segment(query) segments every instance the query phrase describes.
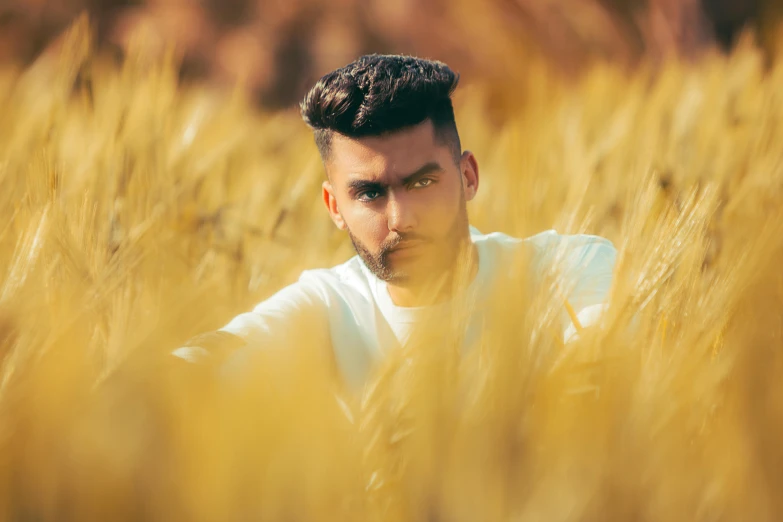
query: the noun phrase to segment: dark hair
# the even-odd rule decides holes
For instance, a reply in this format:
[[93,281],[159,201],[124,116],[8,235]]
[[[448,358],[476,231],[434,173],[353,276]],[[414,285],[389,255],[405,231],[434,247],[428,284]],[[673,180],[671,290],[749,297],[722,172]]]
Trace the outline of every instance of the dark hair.
[[329,158],[332,133],[337,133],[352,138],[381,135],[419,124],[428,119],[432,121],[437,141],[450,145],[457,160],[462,152],[451,99],[460,77],[444,63],[406,56],[373,54],[360,57],[355,61],[322,77],[306,95],[300,106],[303,120],[313,129],[316,144],[323,159]]

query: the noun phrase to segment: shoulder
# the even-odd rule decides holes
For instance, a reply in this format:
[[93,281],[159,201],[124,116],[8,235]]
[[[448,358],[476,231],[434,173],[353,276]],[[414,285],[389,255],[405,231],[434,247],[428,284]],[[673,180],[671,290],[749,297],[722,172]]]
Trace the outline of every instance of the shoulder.
[[363,294],[369,292],[369,273],[357,254],[344,263],[328,268],[311,269],[303,271],[297,283],[320,293],[336,293],[340,294],[350,291],[357,291]]
[[358,266],[360,259],[351,259],[346,262],[331,268],[312,269],[303,271],[297,280],[281,288],[254,306],[251,312],[241,314],[233,318],[222,330],[247,338],[252,332],[271,330],[273,323],[296,318],[307,318],[314,321],[329,314],[330,307],[336,302],[354,300],[355,293],[350,288],[358,287],[361,280],[361,272]]
[[329,294],[339,293],[343,286],[359,277],[359,270],[357,266],[358,256],[357,259],[351,259],[344,263],[330,268],[320,268],[304,270],[296,281],[282,287],[255,307],[253,311],[258,312],[274,309],[296,308],[307,305],[315,305],[329,302]]
[[559,257],[573,257],[584,258],[589,256],[608,257],[614,258],[616,254],[616,249],[613,243],[608,239],[600,236],[587,234],[560,234],[553,230],[549,230],[526,238],[524,241],[532,245],[538,255],[548,257],[552,256]]
[[471,225],[471,239],[475,244],[492,248],[513,250],[528,246],[538,253],[546,253],[558,249],[571,251],[576,250],[582,250],[586,248],[599,249],[610,251],[616,251],[613,243],[606,238],[600,236],[585,234],[560,234],[554,229],[547,230],[525,238],[517,238],[501,232],[481,233]]
[[525,246],[524,239],[516,238],[501,232],[482,233],[470,226],[471,240],[482,254],[483,252],[485,258],[498,259],[502,259],[511,256],[516,256],[520,251],[525,250]]
[[529,237],[526,241],[534,247],[534,265],[539,273],[549,273],[558,274],[570,281],[582,281],[586,284],[596,284],[601,281],[605,287],[613,277],[618,252],[612,242],[606,238],[588,234],[558,234],[554,229]]
[[585,265],[593,265],[613,266],[615,262],[617,253],[614,244],[608,239],[600,236],[587,234],[560,234],[554,229],[547,230],[525,238],[517,238],[498,232],[483,234],[471,227],[471,236],[475,244],[481,248],[491,251],[501,255],[505,254],[514,255],[524,252],[532,257],[532,261],[534,265],[563,263],[570,267]]

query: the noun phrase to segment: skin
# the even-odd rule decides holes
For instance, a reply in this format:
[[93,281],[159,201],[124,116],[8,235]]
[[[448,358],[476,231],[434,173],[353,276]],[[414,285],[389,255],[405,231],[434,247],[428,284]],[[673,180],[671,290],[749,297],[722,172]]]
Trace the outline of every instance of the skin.
[[474,277],[477,267],[477,253],[469,237],[467,203],[475,197],[479,182],[479,170],[475,156],[469,151],[463,152],[457,161],[449,145],[437,142],[432,121],[426,120],[421,124],[385,135],[353,139],[337,134],[332,137],[331,153],[325,164],[328,180],[323,183],[322,194],[324,203],[335,225],[348,233],[357,251],[368,267],[379,278],[387,282],[389,294],[396,305],[405,307],[426,306],[448,299],[454,290],[460,259],[467,260],[468,281]]

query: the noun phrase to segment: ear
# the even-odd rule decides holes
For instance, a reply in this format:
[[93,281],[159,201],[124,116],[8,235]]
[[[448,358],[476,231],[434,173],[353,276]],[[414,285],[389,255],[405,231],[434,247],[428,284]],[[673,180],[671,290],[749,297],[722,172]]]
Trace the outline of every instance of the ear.
[[347,227],[342,217],[338,208],[333,188],[328,180],[323,182],[322,187],[322,197],[332,220],[339,230],[346,230]]
[[464,151],[460,159],[460,165],[465,197],[466,201],[471,201],[475,196],[478,190],[479,182],[479,169],[476,157],[471,151]]

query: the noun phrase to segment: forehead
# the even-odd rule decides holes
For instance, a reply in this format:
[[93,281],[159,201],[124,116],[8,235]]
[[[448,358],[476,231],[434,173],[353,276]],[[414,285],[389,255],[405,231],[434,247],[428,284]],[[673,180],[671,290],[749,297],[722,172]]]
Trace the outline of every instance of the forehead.
[[432,122],[427,120],[419,125],[384,135],[359,138],[350,138],[337,134],[332,137],[330,157],[325,165],[332,182],[340,182],[359,177],[380,178],[405,177],[427,163],[435,161],[445,166],[451,156],[449,146],[437,142]]

